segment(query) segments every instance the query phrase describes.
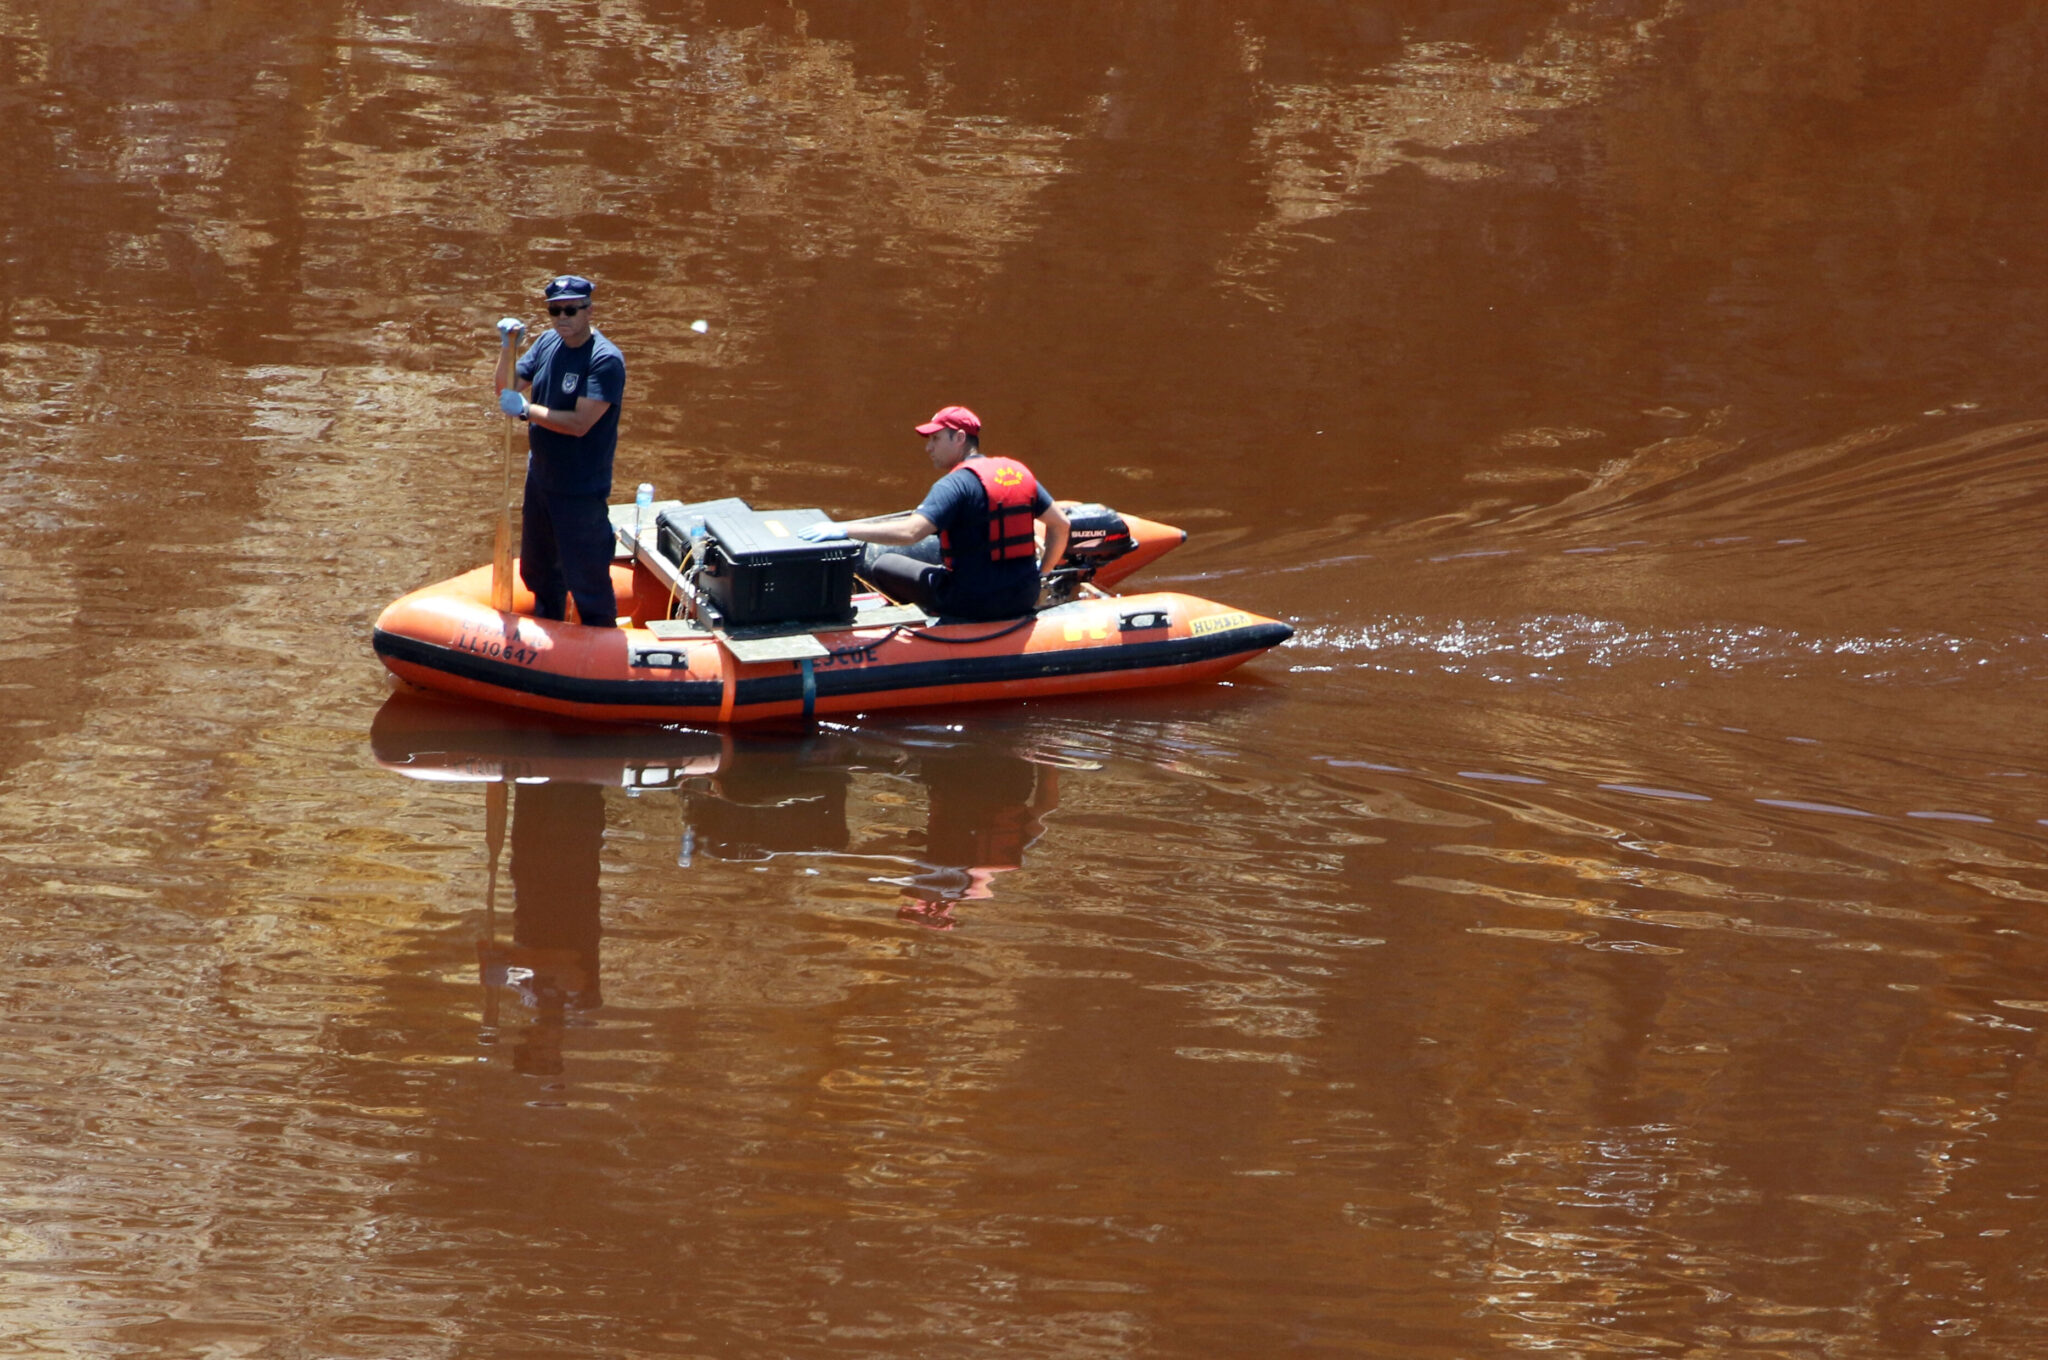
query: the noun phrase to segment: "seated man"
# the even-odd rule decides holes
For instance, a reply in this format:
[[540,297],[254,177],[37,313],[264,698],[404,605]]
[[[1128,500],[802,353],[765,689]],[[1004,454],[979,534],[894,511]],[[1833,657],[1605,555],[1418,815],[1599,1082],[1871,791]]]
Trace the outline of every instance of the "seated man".
[[[884,552],[868,565],[869,578],[884,593],[943,617],[982,620],[1021,617],[1036,608],[1042,574],[1060,562],[1069,536],[1068,520],[1024,464],[1011,459],[983,457],[979,450],[980,420],[966,407],[948,405],[915,429],[926,438],[926,452],[941,475],[917,509],[909,514],[848,524],[821,523],[803,530],[800,535],[811,542],[845,538],[885,547],[911,548],[938,534],[938,563],[929,553]],[[1035,540],[1033,523],[1046,526],[1042,553]]]

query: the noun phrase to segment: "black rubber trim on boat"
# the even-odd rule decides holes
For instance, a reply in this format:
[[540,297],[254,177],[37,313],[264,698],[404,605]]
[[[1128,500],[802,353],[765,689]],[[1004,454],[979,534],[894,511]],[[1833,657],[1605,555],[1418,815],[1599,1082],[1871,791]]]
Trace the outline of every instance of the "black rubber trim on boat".
[[707,708],[714,711],[721,705],[722,681],[594,680],[505,663],[380,630],[373,630],[373,647],[378,654],[461,678],[559,701],[614,706],[662,706]]
[[[1267,622],[1193,638],[1130,642],[1076,649],[813,670],[811,703],[825,698],[962,685],[999,683],[1180,666],[1267,650],[1288,640],[1294,630],[1285,623]],[[593,680],[520,666],[376,630],[372,642],[377,653],[458,677],[554,700],[602,706],[692,707],[716,710],[723,699],[721,681]],[[795,666],[787,675],[738,681],[734,708],[806,701],[806,675]]]
[[[1087,648],[841,668],[816,673],[816,698],[962,685],[1008,682],[1177,666],[1268,650],[1293,636],[1290,624],[1269,622],[1213,634],[1208,637],[1121,643]],[[734,707],[796,701],[802,699],[802,675],[739,680]]]

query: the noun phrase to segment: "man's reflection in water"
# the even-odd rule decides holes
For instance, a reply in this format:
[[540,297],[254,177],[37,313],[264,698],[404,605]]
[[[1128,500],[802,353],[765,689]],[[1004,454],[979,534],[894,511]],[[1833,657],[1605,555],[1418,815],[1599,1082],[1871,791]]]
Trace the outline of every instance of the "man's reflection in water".
[[717,773],[707,781],[711,797],[695,800],[689,814],[690,851],[733,863],[761,860],[777,854],[844,852],[850,847],[847,812],[853,752],[828,741],[794,742],[734,734]]
[[562,1072],[562,1039],[567,1013],[590,1010],[602,1004],[599,977],[599,871],[605,819],[603,788],[582,783],[530,783],[515,786],[512,806],[510,873],[515,899],[512,941],[508,948],[494,939],[478,943],[486,987],[508,985],[535,1014],[514,1047],[513,1061],[516,1071],[551,1076]]
[[[798,742],[735,738],[716,777],[686,793],[683,865],[697,855],[739,863],[782,855],[881,859],[913,871],[879,880],[898,884],[905,898],[897,916],[938,930],[956,926],[955,903],[990,898],[994,876],[1022,865],[1025,852],[1043,833],[1045,816],[1057,806],[1057,772],[1008,752],[973,746],[905,752],[898,748],[878,759],[876,747],[826,740]],[[927,822],[923,839],[884,830],[857,844],[848,826],[850,792],[855,769],[898,776],[913,772],[927,792]]]
[[901,890],[909,900],[899,908],[898,917],[936,929],[951,929],[957,923],[953,913],[956,902],[992,898],[991,882],[997,874],[1022,866],[1025,851],[1044,833],[1044,817],[1057,806],[1057,771],[1008,754],[977,751],[924,758],[920,771],[929,793],[926,841],[919,871],[903,882]]

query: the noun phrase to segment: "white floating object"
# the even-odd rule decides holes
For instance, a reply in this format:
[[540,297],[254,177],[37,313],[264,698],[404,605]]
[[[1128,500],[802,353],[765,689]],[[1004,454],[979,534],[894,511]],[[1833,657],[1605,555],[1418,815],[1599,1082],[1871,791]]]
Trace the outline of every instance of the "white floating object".
[[695,332],[701,334],[707,333],[709,329],[709,324],[708,320],[699,318],[691,323],[690,329]]

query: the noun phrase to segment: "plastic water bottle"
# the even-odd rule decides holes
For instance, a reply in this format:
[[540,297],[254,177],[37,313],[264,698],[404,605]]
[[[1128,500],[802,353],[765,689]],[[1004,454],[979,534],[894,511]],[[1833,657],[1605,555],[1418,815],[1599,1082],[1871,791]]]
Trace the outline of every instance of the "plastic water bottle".
[[701,563],[706,535],[705,519],[701,516],[691,516],[688,522],[687,529],[693,560]]
[[637,489],[635,499],[634,538],[636,547],[642,541],[650,519],[654,487],[649,483],[640,483]]

